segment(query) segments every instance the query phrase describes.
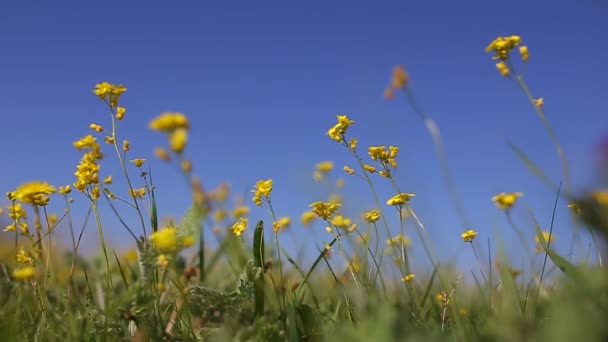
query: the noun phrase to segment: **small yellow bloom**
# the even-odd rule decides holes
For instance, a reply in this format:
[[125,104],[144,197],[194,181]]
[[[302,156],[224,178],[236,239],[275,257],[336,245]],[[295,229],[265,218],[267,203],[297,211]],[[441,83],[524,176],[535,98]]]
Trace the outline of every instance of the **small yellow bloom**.
[[124,259],[128,262],[137,262],[139,259],[139,255],[137,249],[134,248],[129,250],[124,254]]
[[34,267],[28,266],[24,266],[26,267],[21,267],[14,269],[12,274],[15,279],[22,280],[27,280],[31,279],[35,276],[36,270]]
[[56,192],[55,188],[46,182],[36,181],[31,181],[33,182],[28,182],[21,185],[14,191],[14,198],[24,203],[31,204],[39,206],[43,206],[47,205],[50,199],[50,195]]
[[523,45],[519,47],[519,51],[522,59],[524,62],[527,62],[529,58],[529,51],[527,46]]
[[154,152],[155,156],[160,159],[167,162],[171,161],[171,158],[169,153],[164,149],[165,148],[159,147],[154,150]]
[[105,143],[110,144],[114,144],[114,140],[115,141],[113,137],[111,136],[105,136],[104,139]]
[[386,170],[380,170],[379,173],[382,177],[387,178],[391,177],[390,176],[390,173],[385,171]]
[[181,168],[184,173],[188,174],[192,172],[192,163],[187,159],[183,159],[181,162]]
[[324,161],[324,162],[317,163],[315,167],[317,171],[323,174],[327,174],[328,173],[333,169],[334,165],[335,164],[331,161]]
[[105,177],[103,182],[105,183],[103,184],[111,184],[112,182],[112,176],[110,175],[106,177]]
[[232,229],[233,233],[237,236],[240,236],[245,230],[247,228],[248,220],[247,218],[239,218],[239,221],[235,222],[232,227]]
[[71,186],[69,185],[65,185],[67,186],[60,186],[59,189],[59,193],[63,195],[65,195],[71,193]]
[[132,197],[136,199],[139,198],[143,198],[146,192],[146,188],[144,187],[137,189],[129,189],[129,193]]
[[366,164],[364,164],[363,168],[367,171],[371,173],[375,173],[376,172],[376,168],[370,165]]
[[519,192],[511,192],[509,193],[503,192],[500,193],[492,197],[492,201],[494,201],[497,207],[501,209],[507,210],[511,208],[515,203],[519,197],[523,196],[523,193]]
[[186,235],[182,240],[182,244],[184,248],[188,248],[194,245],[195,244],[195,240],[193,236],[191,235]]
[[146,160],[147,159],[140,158],[130,160],[131,164],[132,163],[137,167],[141,167]]
[[356,147],[358,143],[357,139],[353,138],[351,138],[350,141],[349,145],[350,149],[356,149]]
[[130,145],[129,141],[125,139],[124,141],[123,139],[123,143],[122,148],[124,152],[128,152],[130,149]]
[[502,76],[508,76],[510,73],[510,71],[504,61],[501,61],[496,64],[496,67],[500,72]]
[[364,219],[370,223],[376,222],[380,217],[380,212],[378,209],[374,209],[364,213]]
[[288,217],[282,217],[273,223],[273,230],[276,232],[288,227],[291,223],[291,219]]
[[340,204],[333,203],[327,202],[322,202],[316,201],[318,202],[315,202],[310,205],[313,209],[312,210],[317,216],[325,220],[329,219],[335,212],[340,206]]
[[25,251],[23,247],[19,247],[21,248],[19,249],[16,256],[17,262],[31,266],[33,266],[34,262],[34,259]]
[[476,230],[470,229],[461,234],[461,236],[465,243],[466,242],[472,242],[476,236],[477,234]]
[[351,175],[355,173],[355,171],[351,168],[347,166],[344,166],[343,169],[347,174]]
[[157,257],[156,265],[161,268],[165,268],[168,267],[169,263],[169,261],[165,254],[162,254]]
[[183,113],[169,112],[165,112],[157,117],[150,121],[149,126],[152,130],[170,132],[179,129],[189,129],[189,125],[187,117]]
[[267,179],[269,180],[259,180],[256,184],[255,188],[252,191],[254,194],[253,200],[257,207],[262,205],[262,198],[265,198],[268,202],[272,188],[272,179]]
[[232,213],[233,218],[237,218],[244,217],[248,215],[250,211],[250,208],[246,206],[242,205],[240,205],[235,208]]
[[534,100],[534,103],[535,107],[542,108],[544,105],[544,100],[541,96],[540,98]]
[[408,274],[401,278],[402,281],[404,282],[408,282],[414,279],[415,277],[415,275],[410,273],[411,274]]
[[341,215],[337,215],[332,218],[331,223],[336,227],[346,229],[344,228],[349,228],[352,224],[352,220]]
[[177,129],[171,133],[169,138],[170,148],[174,152],[179,154],[182,153],[187,143],[188,137],[188,131],[185,129]]
[[408,76],[406,72],[404,67],[401,65],[396,65],[393,70],[391,84],[393,88],[398,89],[406,87],[408,80]]
[[301,223],[306,226],[310,225],[314,220],[316,218],[316,214],[314,212],[310,211],[307,211],[303,213],[301,217]]
[[409,201],[411,197],[415,197],[415,194],[407,193],[400,193],[396,195],[387,200],[386,204],[388,205],[395,206],[399,206],[404,204]]
[[93,130],[97,132],[101,132],[103,131],[103,127],[97,124],[93,123],[88,126]]
[[116,118],[117,120],[121,120],[123,119],[126,112],[126,108],[120,106],[116,108]]
[[174,226],[169,226],[161,229],[151,234],[150,239],[155,248],[162,253],[171,253],[176,251],[177,247],[177,230]]
[[337,142],[341,142],[343,140],[349,126],[355,123],[355,122],[349,119],[347,115],[337,115],[338,123],[328,130],[326,134],[330,136],[330,138]]

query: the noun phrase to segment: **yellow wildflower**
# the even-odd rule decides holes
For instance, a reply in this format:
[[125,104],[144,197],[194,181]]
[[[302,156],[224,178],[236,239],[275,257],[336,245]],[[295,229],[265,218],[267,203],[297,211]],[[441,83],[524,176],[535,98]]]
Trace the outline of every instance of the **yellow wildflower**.
[[125,139],[124,141],[123,139],[123,143],[122,148],[124,152],[128,152],[130,149],[130,145],[129,141]]
[[378,209],[374,209],[367,212],[363,214],[364,219],[370,223],[377,222],[375,221],[379,220],[380,215],[380,211]]
[[120,106],[116,108],[116,118],[117,120],[121,120],[123,119],[126,112],[126,108]]
[[226,219],[228,215],[226,209],[222,208],[220,208],[216,210],[214,214],[214,220],[217,222],[221,222]]
[[169,261],[165,254],[160,254],[157,258],[156,265],[161,268],[165,268],[168,267],[169,263]]
[[363,167],[365,170],[371,173],[375,173],[376,172],[376,168],[370,165],[366,164],[364,164]]
[[133,249],[128,250],[124,255],[125,260],[128,262],[137,262],[139,259],[139,255],[137,249],[133,248]]
[[335,212],[339,207],[341,205],[339,204],[327,202],[322,202],[316,201],[318,202],[315,202],[310,205],[313,209],[312,210],[317,216],[325,220],[329,219]]
[[101,132],[103,131],[103,127],[97,124],[93,123],[91,123],[89,127],[93,130],[97,132]]
[[268,202],[272,188],[272,179],[267,179],[269,180],[259,180],[256,184],[255,188],[252,191],[254,194],[253,200],[257,207],[262,205],[262,198],[265,198]]
[[496,64],[496,67],[500,72],[502,76],[507,76],[510,74],[510,70],[509,69],[504,61],[501,61]]
[[20,280],[27,280],[31,279],[35,276],[36,270],[34,267],[30,266],[26,266],[24,267],[20,267],[13,270],[12,274],[15,279]]
[[534,100],[534,106],[540,108],[542,108],[544,105],[544,100],[541,96],[540,98]]
[[140,158],[130,160],[131,164],[132,163],[137,167],[141,167],[146,160],[147,159]]
[[330,136],[330,138],[338,142],[343,141],[344,137],[349,126],[355,123],[355,122],[349,119],[347,115],[337,115],[338,123],[328,130],[326,134]]
[[34,262],[34,260],[30,255],[30,254],[25,251],[23,247],[19,247],[21,248],[19,249],[16,256],[17,262],[28,265],[33,266]]
[[509,193],[503,192],[500,193],[492,197],[492,201],[494,201],[497,207],[501,209],[507,210],[511,208],[515,203],[519,197],[523,196],[523,193],[519,192],[511,192]]
[[414,279],[415,278],[415,274],[410,274],[412,273],[408,274],[401,278],[402,281],[404,282],[408,282]]
[[351,226],[352,224],[352,220],[341,215],[337,215],[332,218],[331,223],[335,226],[339,228],[347,228]]
[[111,184],[112,182],[112,176],[110,175],[106,177],[105,177],[103,182],[105,183],[103,184]]
[[351,168],[347,166],[344,166],[343,169],[347,174],[351,175],[355,173],[355,171]]
[[110,136],[105,136],[104,139],[105,143],[110,144],[114,144],[115,140],[114,141],[114,137]]
[[235,208],[232,213],[233,218],[237,218],[244,217],[248,215],[250,211],[250,208],[246,206],[242,205],[240,205]]
[[315,213],[312,211],[305,211],[301,216],[301,223],[306,226],[310,225],[314,220],[316,217]]
[[189,123],[187,118],[184,114],[175,112],[165,112],[157,117],[150,121],[149,126],[152,130],[159,131],[171,132],[178,129],[189,129]]
[[194,245],[195,244],[195,240],[193,236],[191,235],[186,235],[182,240],[182,244],[184,248],[188,248]]
[[315,167],[317,171],[323,174],[327,174],[328,173],[333,169],[334,165],[335,164],[331,161],[324,161],[324,162],[317,163]]
[[154,150],[154,152],[155,156],[160,159],[164,161],[169,162],[171,159],[170,154],[164,148],[160,147],[159,147]]
[[21,185],[14,191],[14,195],[15,199],[20,201],[24,203],[36,205],[40,206],[44,206],[48,204],[50,197],[48,196],[56,192],[55,188],[46,182],[36,181],[32,181]]
[[67,186],[60,186],[59,189],[59,193],[63,195],[65,195],[71,193],[71,186],[69,185],[65,185]]
[[247,228],[248,220],[247,218],[239,218],[239,221],[235,222],[232,227],[232,229],[233,233],[237,236],[240,236],[245,230]]
[[472,242],[476,236],[477,234],[476,230],[470,229],[461,234],[461,236],[465,243],[466,242]]
[[144,187],[142,187],[138,189],[129,189],[129,193],[132,197],[136,199],[139,198],[143,198],[146,192],[146,188]]
[[188,137],[188,131],[185,129],[177,129],[171,133],[169,138],[170,148],[174,152],[179,154],[182,153],[187,143]]
[[188,174],[192,172],[192,163],[187,159],[183,159],[181,162],[181,168],[184,173]]
[[177,230],[174,226],[169,226],[161,229],[151,234],[150,240],[156,249],[162,253],[171,253],[176,251],[178,242],[177,237]]
[[288,227],[291,223],[291,219],[288,217],[282,217],[277,220],[273,222],[273,230],[276,232]]
[[396,65],[393,70],[392,77],[391,86],[396,89],[404,88],[407,84],[408,80],[408,76],[406,72],[404,67],[401,65]]
[[522,59],[524,62],[528,61],[529,57],[529,51],[527,46],[523,45],[519,47],[519,51]]
[[496,53],[493,59],[498,59],[503,61],[507,59],[510,51],[521,43],[521,37],[517,35],[511,35],[513,36],[498,37],[487,46],[485,50],[486,53],[493,51]]
[[349,145],[350,149],[356,149],[356,147],[358,143],[357,139],[353,138],[351,138],[350,141]]
[[398,206],[402,205],[410,200],[411,197],[415,197],[415,194],[407,193],[398,193],[398,194],[390,198],[386,203],[388,205],[394,206]]

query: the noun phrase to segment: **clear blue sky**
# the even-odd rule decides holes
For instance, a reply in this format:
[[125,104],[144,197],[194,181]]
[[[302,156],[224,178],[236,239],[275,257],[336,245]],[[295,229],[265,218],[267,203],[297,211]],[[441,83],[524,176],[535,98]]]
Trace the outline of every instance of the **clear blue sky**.
[[[608,30],[608,5],[600,0],[512,2],[397,1],[389,2],[328,1],[216,2],[105,1],[37,2],[2,0],[0,4],[0,79],[2,164],[0,189],[9,190],[26,180],[43,179],[57,185],[72,183],[74,168],[80,156],[71,146],[72,141],[87,133],[90,122],[109,123],[104,106],[91,92],[95,83],[106,80],[128,86],[123,102],[128,109],[119,134],[132,140],[132,157],[148,157],[155,172],[161,214],[180,216],[190,201],[188,190],[174,169],[150,157],[153,147],[166,143],[163,136],[147,129],[148,120],[164,111],[182,111],[190,117],[193,131],[187,152],[208,189],[228,179],[236,191],[244,191],[260,178],[274,178],[273,198],[278,214],[298,217],[310,202],[324,198],[324,192],[310,179],[314,163],[333,159],[338,168],[354,162],[346,152],[324,135],[339,113],[346,113],[356,121],[350,132],[359,139],[361,146],[392,144],[401,146],[398,181],[404,191],[417,193],[413,203],[444,258],[470,259],[470,249],[459,240],[462,227],[449,200],[428,132],[402,99],[389,103],[382,95],[394,64],[405,64],[420,102],[440,124],[454,175],[482,244],[497,228],[509,245],[517,240],[489,198],[499,191],[521,191],[543,225],[548,226],[554,195],[529,172],[505,144],[507,138],[517,143],[556,181],[560,174],[559,160],[540,121],[520,91],[499,75],[484,47],[498,35],[520,34],[531,49],[527,79],[535,95],[544,97],[546,111],[570,159],[574,180],[579,187],[594,184],[593,147],[608,130],[605,95],[608,90],[605,35]],[[374,206],[369,192],[356,178],[346,178],[346,208],[352,215]],[[571,228],[565,205],[561,205],[556,229],[559,249],[566,251]],[[523,205],[513,213],[533,244],[533,231]],[[118,246],[129,239],[119,225],[108,227],[111,240]],[[294,225],[294,236],[310,245],[311,232]],[[382,200],[394,194],[378,177]],[[264,210],[254,210],[250,219],[269,219]],[[115,164],[109,163],[105,172],[120,178]],[[86,235],[93,240],[97,231],[91,226]],[[324,236],[323,226],[318,226],[316,236]],[[413,248],[423,259],[421,247]]]

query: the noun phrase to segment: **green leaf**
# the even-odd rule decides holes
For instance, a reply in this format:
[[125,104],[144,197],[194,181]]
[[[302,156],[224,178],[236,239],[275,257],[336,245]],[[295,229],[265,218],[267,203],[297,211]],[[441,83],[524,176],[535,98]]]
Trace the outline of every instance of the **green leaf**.
[[255,317],[261,317],[264,312],[264,278],[263,274],[264,256],[264,235],[263,222],[261,219],[257,224],[254,232],[253,251],[253,258],[255,267],[259,267],[262,271],[262,275],[255,281],[254,296],[255,304]]

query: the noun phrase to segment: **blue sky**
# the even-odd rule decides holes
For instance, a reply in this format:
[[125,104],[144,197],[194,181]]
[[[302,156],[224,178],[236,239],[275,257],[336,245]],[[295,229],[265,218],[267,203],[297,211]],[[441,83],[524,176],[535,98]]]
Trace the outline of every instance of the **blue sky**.
[[[608,6],[599,0],[571,1],[501,2],[395,1],[219,2],[187,1],[173,2],[31,2],[7,0],[0,1],[0,99],[3,167],[0,176],[0,189],[7,191],[27,180],[42,179],[58,185],[71,183],[79,156],[70,143],[88,132],[90,122],[108,125],[108,113],[91,91],[96,83],[105,80],[129,87],[122,100],[128,111],[118,133],[132,141],[132,157],[148,157],[155,174],[161,214],[181,216],[190,199],[187,187],[174,169],[150,157],[154,147],[165,144],[164,137],[147,129],[148,120],[164,111],[181,111],[189,116],[193,129],[187,152],[208,189],[228,179],[237,193],[247,190],[259,179],[274,178],[273,200],[278,214],[298,217],[308,204],[327,195],[310,179],[314,163],[333,159],[339,176],[342,165],[354,163],[348,153],[324,135],[339,113],[347,113],[356,123],[350,130],[362,145],[400,145],[398,182],[404,191],[417,193],[413,203],[442,257],[467,262],[473,257],[458,235],[464,230],[449,199],[428,132],[402,98],[389,102],[382,95],[394,64],[405,64],[420,102],[441,126],[451,168],[482,245],[497,229],[510,247],[518,241],[489,197],[500,191],[524,191],[523,201],[535,211],[542,225],[549,225],[554,194],[535,178],[506,146],[506,138],[515,142],[554,179],[560,178],[559,160],[543,127],[521,91],[499,75],[484,47],[498,35],[520,34],[530,49],[530,60],[526,77],[533,92],[545,99],[547,114],[570,159],[574,183],[580,187],[594,185],[593,147],[608,130],[605,95],[608,90],[605,37]],[[345,208],[352,216],[375,206],[368,189],[355,178],[346,178]],[[558,249],[567,250],[572,225],[563,203],[557,215]],[[108,234],[117,248],[129,240],[127,234],[108,217]],[[311,236],[324,237],[322,225],[315,234],[295,225],[293,237],[311,247]],[[522,204],[513,214],[533,243],[533,231]],[[378,189],[383,200],[393,195],[393,190],[378,177]],[[251,220],[269,219],[265,210],[253,210]],[[109,160],[104,173],[119,176],[115,163]],[[96,233],[91,225],[85,236],[94,241]],[[414,248],[421,260],[423,248]],[[136,216],[124,215],[135,224]]]

